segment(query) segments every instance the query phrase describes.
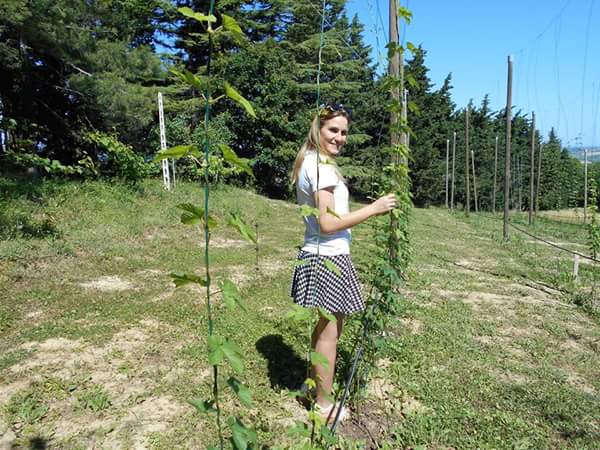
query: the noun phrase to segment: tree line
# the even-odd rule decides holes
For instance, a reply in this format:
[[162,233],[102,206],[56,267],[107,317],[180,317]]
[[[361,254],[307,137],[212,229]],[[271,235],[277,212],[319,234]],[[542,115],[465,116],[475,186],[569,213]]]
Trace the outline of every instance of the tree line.
[[[209,0],[32,0],[4,0],[0,6],[0,126],[2,141],[0,156],[4,172],[15,172],[34,165],[51,174],[75,177],[116,176],[134,179],[160,173],[158,167],[147,163],[159,148],[157,92],[164,94],[168,146],[203,142],[206,136],[200,125],[203,102],[173,71],[187,70],[202,77],[206,70],[207,44],[196,22],[178,14],[177,9],[184,6],[203,13],[208,10]],[[213,63],[215,84],[230,82],[254,105],[258,118],[250,118],[226,102],[217,103],[208,133],[216,153],[220,142],[229,145],[239,156],[252,159],[256,181],[230,167],[211,167],[213,180],[255,186],[260,192],[279,198],[290,197],[289,172],[298,148],[307,131],[317,101],[315,84],[321,35],[321,0],[229,0],[219,2],[219,12],[235,18],[247,36],[228,31],[218,36],[219,56]],[[487,96],[480,105],[457,106],[452,100],[452,78],[450,73],[440,87],[435,87],[428,75],[425,48],[416,47],[405,63],[408,94],[413,200],[419,206],[445,203],[446,141],[457,131],[456,202],[465,203],[465,111],[470,110],[470,148],[474,149],[479,208],[492,208],[495,137],[499,137],[497,206],[503,203],[502,193],[505,111],[492,111]],[[389,96],[383,71],[371,58],[371,49],[363,40],[364,27],[359,16],[348,17],[344,0],[328,0],[325,11],[320,91],[321,101],[341,103],[353,109],[351,136],[339,162],[354,194],[362,198],[374,194],[378,174],[388,159],[389,112],[385,106]],[[537,148],[543,143],[539,209],[555,209],[583,205],[583,167],[563,146],[553,130],[548,136],[536,135]],[[531,123],[527,112],[513,110],[513,194],[511,200],[513,208],[529,207]],[[199,178],[198,167],[179,161],[178,176]],[[590,165],[590,176],[600,182],[600,164]]]

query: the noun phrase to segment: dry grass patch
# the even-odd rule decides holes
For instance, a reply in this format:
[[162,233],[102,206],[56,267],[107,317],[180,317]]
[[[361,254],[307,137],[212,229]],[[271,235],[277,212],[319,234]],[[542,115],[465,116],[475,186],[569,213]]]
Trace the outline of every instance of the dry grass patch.
[[[74,440],[84,442],[86,446],[105,448],[147,448],[146,439],[149,434],[164,432],[174,427],[176,418],[190,410],[185,403],[164,395],[158,396],[152,393],[160,381],[173,381],[186,373],[185,368],[180,367],[172,375],[174,353],[173,330],[169,325],[155,320],[141,320],[137,326],[116,333],[109,342],[101,346],[94,346],[82,340],[71,340],[60,337],[22,344],[19,348],[33,352],[27,360],[7,368],[8,379],[0,385],[0,402],[6,404],[34,385],[39,389],[52,389],[42,398],[48,401],[48,413],[40,421],[38,427],[52,437],[52,446],[63,440]],[[24,430],[19,422],[15,422],[10,426],[15,439],[19,439]],[[82,402],[92,402],[105,395],[102,405],[95,410],[97,403],[93,403],[91,412]],[[61,396],[50,401],[57,388],[52,386],[60,386]]]
[[79,283],[79,286],[85,288],[83,289],[96,290],[106,292],[110,292],[130,290],[134,289],[135,285],[131,282],[121,278],[117,276],[104,276],[99,278],[85,282]]

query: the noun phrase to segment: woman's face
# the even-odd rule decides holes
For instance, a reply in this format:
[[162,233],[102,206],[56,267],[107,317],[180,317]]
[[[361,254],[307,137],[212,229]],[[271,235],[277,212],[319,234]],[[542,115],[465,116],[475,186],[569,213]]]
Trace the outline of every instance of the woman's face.
[[343,116],[336,116],[326,121],[320,130],[320,146],[322,151],[333,157],[337,156],[340,152],[347,139],[348,129],[348,120]]

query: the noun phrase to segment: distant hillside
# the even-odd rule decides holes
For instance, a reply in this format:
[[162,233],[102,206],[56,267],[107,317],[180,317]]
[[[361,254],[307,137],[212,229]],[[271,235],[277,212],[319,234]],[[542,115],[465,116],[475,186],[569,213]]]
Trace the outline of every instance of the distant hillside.
[[[600,161],[600,147],[585,147],[588,151],[588,161],[596,162]],[[584,159],[584,148],[580,147],[572,147],[568,148],[569,152],[576,158],[581,161],[585,160]]]

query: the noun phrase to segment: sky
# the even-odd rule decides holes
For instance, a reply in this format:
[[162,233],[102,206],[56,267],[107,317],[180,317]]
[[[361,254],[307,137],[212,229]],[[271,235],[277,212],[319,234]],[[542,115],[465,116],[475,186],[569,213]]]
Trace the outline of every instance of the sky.
[[[464,107],[471,98],[479,106],[485,94],[489,94],[492,109],[498,110],[506,106],[507,72],[507,56],[511,56],[513,63],[512,101],[514,108],[528,114],[535,110],[537,128],[546,136],[552,126],[566,146],[600,147],[600,1],[590,0],[401,0],[401,4],[412,11],[413,17],[408,27],[401,23],[401,36],[416,45],[421,44],[427,52],[425,63],[430,70],[429,77],[436,87],[440,86],[448,73],[452,73],[452,98],[458,107]],[[388,0],[347,0],[348,17],[357,14],[365,27],[364,36],[365,43],[372,46],[372,60],[385,62],[385,48],[388,38]]]

